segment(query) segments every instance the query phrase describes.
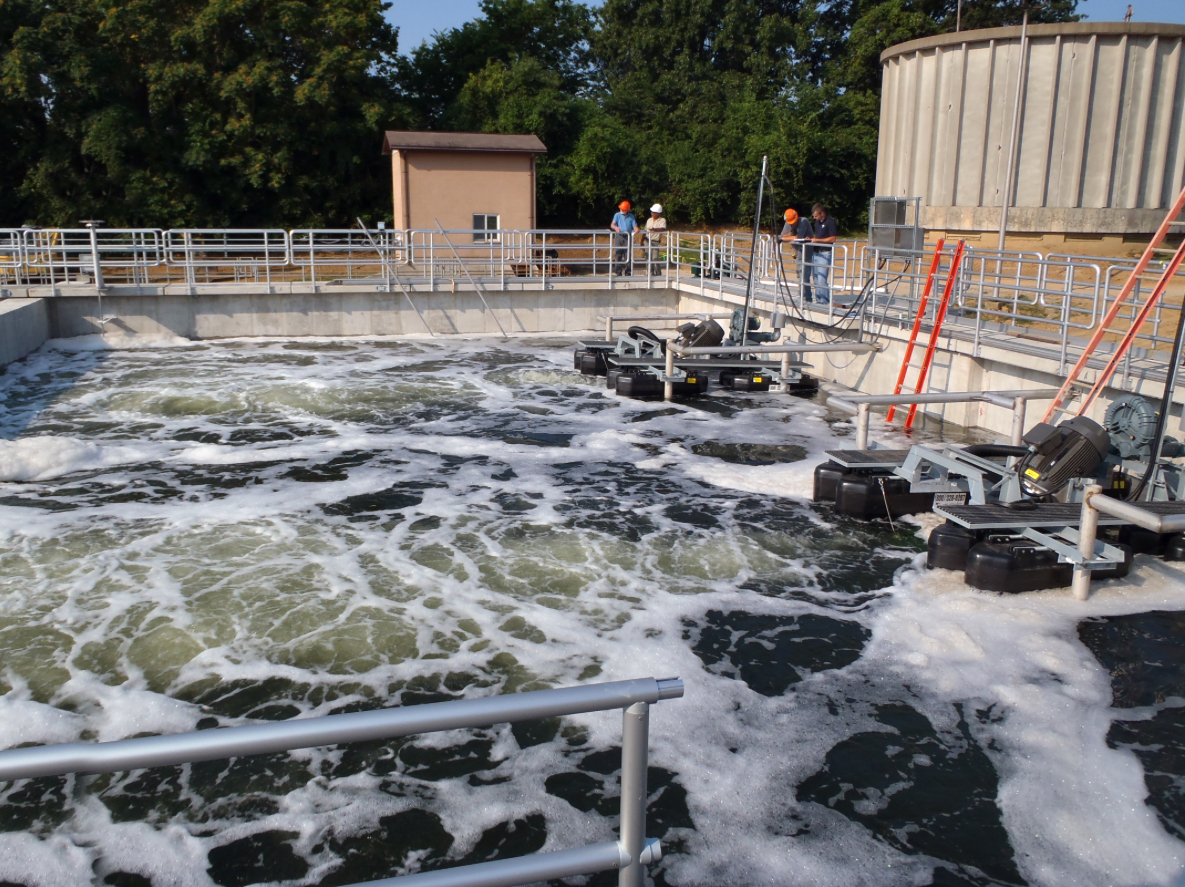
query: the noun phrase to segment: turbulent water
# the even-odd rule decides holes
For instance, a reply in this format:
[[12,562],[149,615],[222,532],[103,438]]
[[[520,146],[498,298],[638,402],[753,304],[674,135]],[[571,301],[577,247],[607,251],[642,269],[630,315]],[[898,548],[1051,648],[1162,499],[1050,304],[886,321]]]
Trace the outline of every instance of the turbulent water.
[[[56,343],[8,369],[0,389],[0,747],[173,732],[630,677],[682,676],[687,695],[652,708],[649,834],[662,838],[666,856],[652,871],[656,885],[1174,884],[1185,878],[1185,715],[1185,589],[1176,566],[1139,558],[1130,582],[1098,584],[1091,602],[1075,603],[1064,590],[1014,597],[972,592],[955,573],[923,570],[918,525],[857,524],[809,503],[812,466],[851,426],[812,401],[778,395],[722,396],[676,405],[623,401],[571,370],[570,342],[455,340],[227,342],[118,350],[97,342]],[[616,822],[621,716],[611,712],[546,722],[105,776],[0,783],[0,883],[32,887],[352,883],[406,872],[612,839]]]

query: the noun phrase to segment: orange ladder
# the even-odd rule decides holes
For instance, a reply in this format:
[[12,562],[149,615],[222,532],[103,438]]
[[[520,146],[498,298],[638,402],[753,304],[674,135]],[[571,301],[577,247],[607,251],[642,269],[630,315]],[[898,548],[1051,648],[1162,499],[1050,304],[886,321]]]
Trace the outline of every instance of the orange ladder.
[[[1077,386],[1078,379],[1093,353],[1110,330],[1127,299],[1131,296],[1140,277],[1146,269],[1155,251],[1168,233],[1172,223],[1185,207],[1185,188],[1178,196],[1111,307],[1102,320],[1043,418],[1043,422],[1050,422],[1056,413],[1061,412],[1063,403],[1067,401],[1070,391]],[[1095,386],[1100,390],[1111,375],[1107,373],[1100,377]],[[1123,355],[1118,348],[1113,358],[1116,365]],[[1129,333],[1138,327],[1134,322]],[[1080,416],[1084,411],[1084,407],[1078,411]],[[1154,292],[1155,297],[1159,300],[1159,293]],[[1144,318],[1148,312],[1141,312]],[[1130,340],[1123,350],[1130,346]]]
[[[939,335],[947,313],[950,300],[959,271],[965,247],[965,241],[960,240],[954,252],[941,299],[937,309],[933,326],[930,333],[924,358],[920,367],[914,390],[914,394],[921,394],[925,386],[937,347]],[[918,333],[923,319],[928,293],[924,293],[899,375],[898,382],[894,394],[900,394],[903,386]],[[927,291],[931,286],[931,280],[936,274],[941,255],[942,242],[940,241],[937,248],[931,270],[931,278],[927,283]],[[904,426],[905,430],[911,430],[917,411],[917,404],[911,404]],[[895,413],[895,408],[891,406],[885,420],[890,421]]]
[[[898,396],[901,392],[916,342],[918,336],[940,264],[942,251],[944,247],[944,239],[940,238],[937,242],[933,258],[923,291],[916,316],[907,345],[902,364],[896,382],[893,394]],[[884,421],[891,422],[895,414],[896,405],[890,405]]]
[[1185,258],[1185,241],[1183,241],[1165,268],[1148,299],[1142,307],[1108,361],[1107,365],[1097,378],[1093,386],[1078,409],[1077,415],[1084,415],[1109,383],[1116,370],[1136,338],[1139,331],[1158,302]]

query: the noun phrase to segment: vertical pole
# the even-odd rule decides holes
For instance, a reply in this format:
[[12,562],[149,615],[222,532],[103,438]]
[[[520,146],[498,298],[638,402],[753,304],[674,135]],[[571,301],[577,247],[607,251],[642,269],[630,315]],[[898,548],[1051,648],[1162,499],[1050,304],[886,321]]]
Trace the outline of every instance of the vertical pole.
[[857,406],[856,425],[856,449],[861,450],[867,449],[870,418],[870,405],[867,403],[859,403]]
[[1009,204],[1012,198],[1019,123],[1027,56],[1027,33],[1028,11],[1026,2],[1022,26],[1020,48],[1020,57],[1014,103],[1014,111],[1012,120],[1006,171],[1005,189],[1001,200],[1001,218],[998,239],[998,251],[1002,252],[1005,247],[1005,239]]
[[783,353],[781,364],[781,375],[782,379],[781,386],[781,391],[785,393],[790,391],[790,384],[788,380],[790,356],[789,352]]
[[97,229],[98,223],[87,223],[95,278],[95,283],[98,290],[101,294],[104,285],[97,241]]
[[674,372],[674,352],[670,344],[675,340],[669,340],[667,346],[666,351],[666,355],[664,387],[664,400],[669,401],[673,399],[673,385],[672,376]]
[[1014,398],[1013,419],[1011,441],[1012,446],[1019,446],[1023,443],[1024,426],[1026,418],[1027,404],[1027,398],[1023,397]]
[[613,337],[613,331],[614,319],[612,315],[606,317],[606,341],[612,341]]
[[[754,280],[755,253],[759,236],[763,197],[763,190],[768,168],[768,158],[763,156],[762,166],[756,205],[755,220],[750,253],[747,285],[745,301],[742,316],[741,341],[735,344],[742,345],[747,344],[749,312]],[[721,273],[721,287],[723,282],[723,267]]]
[[[1093,559],[1099,518],[1099,512],[1092,507],[1091,502],[1093,496],[1101,494],[1102,488],[1097,484],[1089,484],[1084,489],[1079,534],[1079,554],[1086,559]],[[1091,570],[1084,564],[1075,564],[1073,570],[1072,589],[1075,600],[1084,601],[1089,598],[1091,583]]]
[[638,702],[623,710],[623,737],[621,795],[620,840],[622,846],[630,858],[630,863],[619,870],[619,887],[644,887],[645,872],[640,858],[645,845],[645,818],[647,791],[648,749],[648,703]]

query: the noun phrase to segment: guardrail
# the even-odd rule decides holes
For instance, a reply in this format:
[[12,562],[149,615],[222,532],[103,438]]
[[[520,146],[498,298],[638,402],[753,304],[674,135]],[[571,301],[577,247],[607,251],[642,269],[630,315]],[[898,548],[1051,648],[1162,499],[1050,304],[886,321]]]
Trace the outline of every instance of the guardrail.
[[627,320],[632,321],[643,320],[650,321],[689,320],[726,319],[732,317],[731,313],[704,313],[674,313],[652,314],[607,315],[602,318],[606,321],[606,332],[605,339],[612,342],[614,325],[616,321]]
[[922,394],[848,395],[828,397],[827,404],[856,415],[856,449],[863,450],[868,448],[871,406],[885,406],[909,404],[935,404],[977,402],[984,402],[1012,410],[1013,417],[1011,445],[1021,445],[1024,429],[1028,400],[1052,400],[1059,394],[1059,389],[1027,389],[1025,390],[960,392]]
[[[632,285],[678,285],[682,290],[734,301],[746,290],[752,272],[754,296],[787,313],[795,311],[814,324],[879,335],[887,326],[913,323],[934,248],[912,252],[875,248],[862,241],[837,241],[828,278],[832,305],[807,312],[800,303],[811,267],[800,262],[780,237],[761,234],[750,270],[751,234],[643,233],[627,239],[606,230],[552,229],[513,230],[205,229],[0,229],[0,284],[47,287],[54,296],[62,285],[162,287],[180,283],[192,294],[197,286],[310,282],[317,285],[373,283],[391,290],[454,288],[460,282],[511,289],[581,282],[613,287],[628,274]],[[1098,325],[1136,266],[1133,260],[969,248],[955,283],[943,335],[967,340],[977,356],[987,343],[1007,350],[1056,356],[1059,372],[1066,372],[1081,344]],[[1113,385],[1130,389],[1134,380],[1162,371],[1184,287],[1177,283],[1152,312],[1117,371]],[[1132,323],[1144,292],[1149,292],[1166,264],[1154,261],[1142,272],[1134,298],[1119,317]],[[949,273],[949,250],[940,257],[938,287]],[[931,300],[924,323],[931,323],[939,300]]]
[[1131,503],[1105,496],[1100,485],[1090,484],[1084,488],[1078,542],[1080,558],[1073,566],[1072,592],[1077,600],[1085,600],[1089,597],[1091,582],[1090,562],[1094,559],[1100,513],[1104,513],[1156,533],[1173,533],[1185,531],[1185,514],[1162,515],[1154,513]]
[[645,811],[647,792],[649,705],[683,696],[681,680],[646,678],[355,713],[100,743],[74,743],[21,748],[0,752],[0,782],[73,773],[94,774],[188,763],[398,737],[616,709],[623,710],[620,840],[612,842],[371,882],[369,887],[503,887],[619,869],[619,887],[643,887],[645,866],[662,858],[659,841],[645,837]]

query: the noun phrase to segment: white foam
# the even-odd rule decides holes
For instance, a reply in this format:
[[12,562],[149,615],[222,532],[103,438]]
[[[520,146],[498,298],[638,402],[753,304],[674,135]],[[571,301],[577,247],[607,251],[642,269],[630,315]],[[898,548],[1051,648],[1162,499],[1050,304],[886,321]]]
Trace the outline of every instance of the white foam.
[[[303,717],[325,714],[348,702],[387,699],[390,685],[452,672],[481,675],[495,683],[467,694],[495,693],[509,679],[553,685],[677,673],[687,684],[685,699],[657,704],[651,714],[652,764],[677,773],[697,829],[679,834],[688,848],[663,862],[669,884],[928,884],[935,860],[903,854],[834,810],[795,800],[795,786],[819,769],[835,744],[860,731],[886,729],[869,712],[874,703],[907,698],[937,725],[949,722],[954,702],[967,703],[970,725],[998,768],[1003,820],[1029,883],[1181,883],[1180,843],[1166,834],[1145,802],[1142,771],[1131,754],[1105,746],[1111,712],[1107,674],[1077,639],[1074,626],[1083,616],[1185,608],[1185,593],[1172,566],[1141,562],[1132,583],[1101,583],[1085,605],[1058,591],[1010,598],[973,592],[954,574],[903,569],[878,601],[852,605],[850,594],[817,590],[821,562],[787,532],[763,546],[737,521],[737,499],[773,494],[807,527],[831,529],[825,512],[801,509],[824,449],[846,444],[817,403],[770,396],[735,416],[591,397],[546,401],[546,417],[522,412],[540,386],[593,388],[572,374],[564,345],[454,339],[359,343],[347,352],[302,350],[304,343],[249,341],[137,352],[43,350],[0,380],[0,397],[43,375],[85,368],[0,455],[0,470],[26,504],[0,507],[0,626],[18,624],[31,633],[0,679],[14,690],[0,698],[0,746],[193,730],[204,710],[173,697],[199,681],[284,681],[331,690],[323,701],[296,700]],[[405,796],[390,795],[370,773],[285,785],[273,815],[215,820],[197,837],[183,812],[168,824],[115,823],[100,800],[82,792],[67,822],[40,836],[0,833],[0,880],[81,887],[118,868],[168,883],[209,885],[205,857],[210,848],[265,829],[290,830],[315,882],[329,871],[324,839],[373,829],[381,816],[423,805],[438,813],[462,854],[492,826],[537,811],[548,817],[548,850],[613,839],[612,822],[545,793],[545,777],[575,767],[563,742],[518,750],[507,727],[489,731],[503,784],[475,787],[463,779],[417,784]],[[682,634],[711,610],[788,617],[814,613],[859,621],[873,633],[863,657],[845,670],[811,674],[783,697],[767,697],[705,668]],[[588,519],[613,491],[620,467],[663,473],[662,482],[710,499],[719,528],[704,533],[665,515],[668,499],[630,501],[632,516],[650,522],[642,540],[570,524],[576,495],[596,495],[576,513]],[[246,463],[260,466],[243,486],[183,485],[177,497],[115,502],[75,496],[71,512],[28,507],[70,472],[93,471],[113,487],[200,470],[216,477]],[[397,523],[326,516],[323,505],[420,481],[435,482]],[[766,466],[730,464],[692,451],[704,442],[798,444],[809,451],[801,462]],[[342,478],[303,484],[287,478],[288,463],[317,465],[358,450],[377,455]],[[414,377],[452,408],[404,420],[401,405],[414,394],[401,367],[429,361],[443,365]],[[620,715],[612,712],[573,717],[597,750],[620,744]],[[521,362],[459,373],[448,361],[496,350]],[[294,429],[294,441],[232,442],[228,432],[242,427]],[[533,430],[572,434],[567,447],[502,441]],[[590,479],[587,492],[558,481],[567,463],[580,463]],[[95,422],[94,436],[39,431],[38,420],[67,428]],[[314,773],[341,750],[297,752]],[[783,597],[752,591],[753,579],[789,589]],[[970,712],[992,706],[1002,720],[980,723]],[[176,439],[181,431],[212,435],[218,443]]]

